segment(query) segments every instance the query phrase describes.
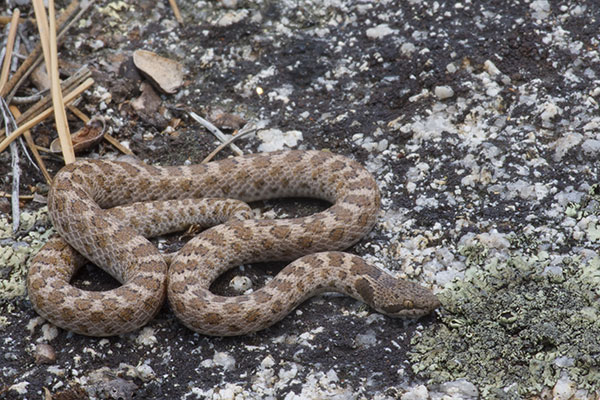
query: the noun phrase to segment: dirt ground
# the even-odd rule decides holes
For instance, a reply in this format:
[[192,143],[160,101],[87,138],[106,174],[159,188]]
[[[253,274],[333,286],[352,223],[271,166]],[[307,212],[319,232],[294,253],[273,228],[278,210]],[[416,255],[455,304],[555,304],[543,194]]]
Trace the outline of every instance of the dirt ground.
[[[544,252],[550,266],[559,266],[568,257],[586,262],[596,256],[595,213],[575,217],[566,211],[598,182],[600,67],[600,6],[594,1],[473,1],[455,2],[413,0],[404,2],[343,0],[319,1],[178,1],[185,22],[178,25],[167,2],[98,1],[68,35],[60,50],[61,69],[68,74],[87,64],[96,83],[78,105],[87,115],[104,117],[108,131],[146,163],[165,165],[199,163],[219,142],[187,115],[189,110],[214,120],[220,114],[237,116],[261,126],[258,132],[235,142],[246,154],[283,148],[323,149],[355,158],[374,174],[382,191],[383,207],[374,231],[350,250],[395,273],[440,292],[454,279],[463,280],[471,263],[463,248],[477,244],[486,246],[485,258],[508,259],[514,249],[507,239],[521,235],[536,237],[535,253]],[[50,392],[54,399],[96,398],[277,399],[333,398],[337,399],[522,398],[538,395],[548,398],[594,398],[594,390],[574,372],[553,362],[553,373],[523,381],[513,375],[493,380],[443,364],[420,369],[409,358],[412,338],[448,323],[449,311],[441,311],[418,321],[394,320],[380,315],[351,298],[329,294],[311,299],[277,325],[255,334],[231,338],[202,337],[177,322],[167,304],[148,326],[137,332],[104,339],[81,336],[52,327],[37,316],[26,296],[13,287],[23,283],[28,255],[16,266],[7,261],[22,248],[39,247],[51,226],[41,207],[48,188],[41,174],[22,156],[22,194],[39,193],[35,200],[21,202],[26,214],[37,218],[16,234],[10,233],[10,203],[0,199],[0,232],[1,288],[18,294],[0,297],[0,398],[38,399]],[[134,67],[131,54],[142,48],[184,64],[185,83],[175,94],[160,94],[158,107],[135,107],[145,78]],[[252,206],[281,217],[307,214],[327,206],[317,201],[290,200],[261,202]],[[224,293],[231,277],[246,274],[258,287],[282,266],[269,264],[236,270],[221,278],[214,291]],[[95,290],[115,283],[91,266],[76,281]],[[11,192],[10,156],[7,151],[0,154],[0,191]],[[34,129],[35,142],[46,147],[56,135],[51,121]],[[118,152],[104,141],[79,157],[115,157]],[[41,344],[51,345],[57,359],[49,364],[37,362]],[[54,154],[45,159],[54,174],[63,162]],[[167,237],[168,246],[180,246],[180,236]],[[431,352],[452,347],[452,343],[437,343]],[[585,371],[597,373],[599,364],[590,361]],[[35,41],[36,29],[30,25],[25,34]],[[82,125],[71,115],[72,131]],[[25,15],[34,14],[27,4],[20,9]],[[233,155],[227,148],[217,158]],[[597,361],[600,352],[588,355]]]

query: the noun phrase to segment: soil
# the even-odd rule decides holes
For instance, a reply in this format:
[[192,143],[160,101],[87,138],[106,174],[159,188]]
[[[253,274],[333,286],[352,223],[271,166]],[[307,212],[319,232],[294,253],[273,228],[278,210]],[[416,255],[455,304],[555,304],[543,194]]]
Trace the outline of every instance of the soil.
[[[556,196],[572,190],[582,192],[597,181],[598,106],[600,6],[591,0],[574,5],[565,1],[376,1],[178,1],[185,22],[178,25],[167,2],[97,1],[80,23],[70,30],[60,50],[61,68],[66,75],[87,64],[96,83],[78,105],[87,115],[104,117],[109,133],[128,146],[144,162],[163,165],[199,163],[219,142],[187,114],[191,110],[210,119],[219,114],[230,114],[275,130],[275,138],[257,133],[235,142],[246,154],[272,148],[323,149],[357,159],[375,175],[383,194],[383,210],[375,230],[350,250],[408,279],[441,291],[447,276],[460,276],[465,261],[457,249],[466,236],[492,232],[502,235],[559,228],[563,216],[548,212],[566,207]],[[382,317],[355,300],[330,294],[311,299],[278,324],[259,333],[235,338],[202,337],[177,322],[167,305],[144,330],[106,339],[85,337],[53,328],[37,317],[25,295],[0,301],[3,317],[0,366],[0,398],[39,398],[48,390],[56,398],[381,398],[427,398],[452,392],[447,387],[429,384],[412,370],[407,358],[411,337],[438,320],[437,313],[415,322]],[[142,48],[184,64],[185,84],[174,94],[159,94],[162,104],[155,110],[133,108],[144,78],[133,65],[132,52]],[[326,206],[318,202],[299,200],[253,204],[256,208],[282,216],[305,214]],[[22,156],[21,194],[48,193],[42,175]],[[540,240],[556,255],[568,254],[576,246],[594,248],[594,243],[573,243],[570,231],[559,240],[552,239],[554,230]],[[258,287],[282,265],[261,265],[233,271],[233,275],[247,274]],[[94,289],[112,285],[105,275],[89,267],[77,281]],[[0,154],[0,191],[12,192],[9,151]],[[37,143],[46,147],[56,134],[50,121],[32,130]],[[48,365],[35,361],[38,343],[50,343],[57,359]],[[105,141],[78,157],[114,157],[118,152]],[[63,164],[59,155],[46,155],[47,166],[53,175]],[[23,201],[21,206],[30,213],[40,209],[44,203]],[[230,274],[216,284],[214,291],[225,293]],[[11,214],[8,201],[0,202],[0,216]],[[36,29],[29,23],[25,34],[35,42]],[[183,240],[176,234],[167,241],[176,248]],[[72,132],[83,124],[70,114]],[[216,158],[235,155],[226,148]],[[27,5],[20,8],[26,16],[34,13]],[[281,137],[296,138],[283,147]]]

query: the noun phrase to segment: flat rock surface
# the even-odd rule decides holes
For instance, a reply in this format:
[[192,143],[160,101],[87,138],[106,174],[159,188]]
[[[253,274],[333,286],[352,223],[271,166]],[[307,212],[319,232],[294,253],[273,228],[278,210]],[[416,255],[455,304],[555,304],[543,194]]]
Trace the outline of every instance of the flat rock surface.
[[[67,72],[87,63],[96,82],[79,107],[88,114],[104,116],[108,130],[145,162],[166,165],[200,162],[218,142],[187,115],[188,110],[235,125],[242,119],[258,124],[260,131],[235,143],[245,152],[269,151],[280,148],[325,149],[355,158],[374,174],[382,191],[383,207],[375,230],[350,250],[402,277],[416,281],[447,297],[450,282],[471,282],[477,271],[496,271],[495,265],[515,266],[515,254],[525,257],[527,265],[541,266],[540,276],[562,277],[583,270],[586,304],[563,314],[589,316],[588,333],[598,329],[598,264],[597,191],[600,142],[600,33],[600,7],[597,1],[418,1],[307,0],[272,2],[179,0],[185,23],[179,26],[166,2],[98,2],[79,24],[70,31],[59,53]],[[409,399],[442,398],[517,398],[534,395],[592,398],[600,350],[592,346],[581,349],[581,360],[555,343],[552,329],[533,338],[512,362],[526,366],[521,374],[483,377],[449,363],[425,364],[436,353],[450,354],[445,359],[460,360],[459,346],[438,337],[439,332],[461,332],[482,322],[461,314],[449,299],[446,309],[416,322],[385,318],[346,296],[326,295],[309,300],[281,322],[257,334],[234,338],[207,338],[185,329],[166,306],[145,329],[108,339],[81,337],[55,328],[37,316],[22,289],[31,250],[39,247],[52,233],[42,202],[24,202],[23,226],[18,234],[11,234],[9,202],[0,199],[0,398],[40,398],[48,390],[55,398],[222,399],[264,398]],[[186,81],[174,95],[143,93],[154,105],[139,100],[143,78],[133,67],[132,53],[141,48],[182,63]],[[267,216],[285,217],[320,210],[324,204],[296,200],[255,204]],[[22,194],[47,192],[41,174],[22,158]],[[235,271],[221,280],[221,291],[235,275],[247,275],[258,286],[281,265],[262,265]],[[78,284],[93,289],[111,285],[106,276],[91,268],[78,278]],[[0,190],[11,193],[10,155],[0,154]],[[50,122],[34,131],[38,145],[51,142],[54,132]],[[112,157],[116,151],[106,143],[79,156]],[[411,358],[408,354],[420,339],[429,345]],[[511,313],[492,315],[511,329]],[[54,157],[47,162],[53,174],[62,164]],[[520,336],[517,330],[507,329],[506,343]],[[161,245],[176,246],[181,239],[176,235]],[[510,284],[496,283],[485,290],[495,291]],[[491,346],[484,363],[495,362]],[[561,279],[549,278],[560,293]],[[227,148],[216,157],[233,155]]]

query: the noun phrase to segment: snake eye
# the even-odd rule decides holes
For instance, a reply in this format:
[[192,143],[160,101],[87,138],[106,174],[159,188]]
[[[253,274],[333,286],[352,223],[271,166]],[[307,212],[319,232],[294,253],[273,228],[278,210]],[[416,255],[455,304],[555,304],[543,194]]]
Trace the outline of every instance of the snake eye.
[[413,301],[409,300],[404,300],[403,303],[404,308],[408,309],[412,309],[414,308],[414,304]]

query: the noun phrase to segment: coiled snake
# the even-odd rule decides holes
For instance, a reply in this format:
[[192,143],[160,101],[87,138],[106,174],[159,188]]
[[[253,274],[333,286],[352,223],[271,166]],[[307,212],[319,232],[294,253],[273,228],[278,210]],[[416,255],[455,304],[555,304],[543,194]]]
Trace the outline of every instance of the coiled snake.
[[[380,196],[375,180],[361,165],[347,158],[322,151],[289,151],[245,156],[199,165],[167,167],[99,160],[83,160],[65,167],[55,176],[48,198],[48,207],[51,219],[60,236],[49,241],[32,260],[28,277],[28,292],[34,308],[44,318],[65,329],[90,336],[110,336],[132,331],[146,324],[158,311],[167,295],[173,312],[190,329],[204,334],[224,336],[244,334],[265,328],[280,320],[307,298],[324,291],[338,291],[363,301],[378,311],[391,316],[417,317],[430,312],[440,304],[430,291],[414,283],[395,278],[354,255],[339,252],[355,243],[373,228],[380,205]],[[292,262],[263,287],[249,294],[233,297],[218,296],[209,291],[210,284],[224,271],[241,264],[276,260]],[[269,220],[251,219],[252,214],[245,202],[282,197],[315,197],[333,204],[324,211],[301,218]],[[86,291],[68,284],[76,270],[86,259],[98,265],[122,283],[118,288],[102,292]],[[184,229],[193,222],[211,227],[188,242],[174,257],[170,267],[156,248],[145,238]]]

